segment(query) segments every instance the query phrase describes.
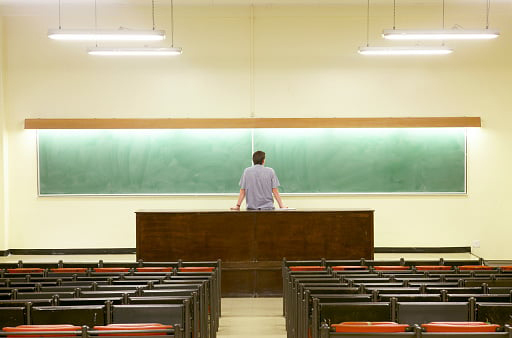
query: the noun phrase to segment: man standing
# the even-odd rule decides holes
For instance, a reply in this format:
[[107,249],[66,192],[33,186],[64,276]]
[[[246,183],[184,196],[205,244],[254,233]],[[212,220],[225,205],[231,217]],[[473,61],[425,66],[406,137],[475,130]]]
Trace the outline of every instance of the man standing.
[[239,184],[241,188],[237,204],[236,206],[231,208],[231,210],[239,210],[242,202],[246,197],[247,210],[274,210],[274,205],[273,196],[274,196],[280,208],[286,208],[281,199],[278,189],[279,181],[273,169],[271,168],[264,167],[265,159],[265,153],[262,151],[256,151],[253,155],[253,166],[245,169]]

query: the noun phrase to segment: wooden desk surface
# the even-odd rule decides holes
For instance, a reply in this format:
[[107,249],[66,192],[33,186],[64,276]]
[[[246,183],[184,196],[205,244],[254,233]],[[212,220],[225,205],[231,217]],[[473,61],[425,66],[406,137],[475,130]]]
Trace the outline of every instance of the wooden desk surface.
[[223,263],[223,294],[231,296],[266,295],[278,295],[281,291],[280,263],[285,256],[287,260],[338,259],[373,259],[373,210],[361,209],[317,210],[238,211],[206,210],[142,210],[136,212],[137,224],[137,259],[148,261],[175,261],[179,259],[186,261],[209,261],[221,259]]

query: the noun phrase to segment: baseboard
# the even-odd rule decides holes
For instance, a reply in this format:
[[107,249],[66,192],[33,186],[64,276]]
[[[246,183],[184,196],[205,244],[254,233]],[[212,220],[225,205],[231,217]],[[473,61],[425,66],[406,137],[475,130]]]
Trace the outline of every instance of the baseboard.
[[85,249],[13,249],[7,250],[8,254],[15,255],[92,255],[115,254],[136,254],[136,248],[87,248]]
[[375,253],[471,253],[471,247],[375,247],[374,250]]
[[[18,249],[0,250],[0,256],[17,255],[85,255],[90,254],[90,255],[113,254],[136,254],[136,248],[87,248],[85,249]],[[471,247],[374,247],[374,253],[471,253]]]

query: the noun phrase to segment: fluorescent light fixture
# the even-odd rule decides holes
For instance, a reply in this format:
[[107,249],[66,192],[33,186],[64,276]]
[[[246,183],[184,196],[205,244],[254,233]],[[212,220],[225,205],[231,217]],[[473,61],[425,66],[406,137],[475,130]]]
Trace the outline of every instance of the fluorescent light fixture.
[[404,30],[388,29],[383,31],[382,36],[387,39],[396,40],[454,40],[459,39],[463,40],[478,39],[490,39],[497,38],[500,34],[498,31],[486,29],[478,30],[453,29],[437,30]]
[[424,47],[420,46],[402,47],[370,47],[360,47],[358,51],[360,54],[367,55],[444,55],[452,53],[453,51],[452,49],[444,47]]
[[182,49],[177,47],[165,48],[104,48],[100,48],[92,48],[88,50],[88,54],[92,55],[109,56],[165,56],[178,55],[182,53]]
[[127,29],[111,30],[73,30],[51,29],[47,31],[49,39],[73,41],[71,40],[80,41],[157,41],[165,39],[165,31],[161,30],[131,30]]

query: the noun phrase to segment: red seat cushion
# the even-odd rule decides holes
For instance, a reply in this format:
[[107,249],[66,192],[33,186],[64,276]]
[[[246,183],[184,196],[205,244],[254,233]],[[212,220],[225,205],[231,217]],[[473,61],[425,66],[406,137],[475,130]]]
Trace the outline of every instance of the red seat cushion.
[[135,270],[138,272],[172,272],[174,268],[170,267],[142,267]]
[[483,322],[431,322],[433,323],[423,324],[420,326],[428,332],[495,332],[499,325],[495,324],[490,324]]
[[16,268],[12,269],[7,269],[7,272],[10,273],[40,273],[44,272],[44,269],[40,268]]
[[103,334],[97,334],[100,336],[137,336],[160,335],[166,335],[166,332],[141,333],[128,333],[125,331],[144,330],[156,330],[171,329],[174,327],[170,325],[165,325],[158,323],[130,323],[128,324],[111,324],[103,326],[94,326],[92,330],[103,331],[122,331],[122,333],[117,334],[113,333]]
[[178,271],[183,272],[213,272],[215,269],[215,267],[180,267],[178,270]]
[[375,270],[391,270],[389,271],[396,270],[408,270],[411,268],[408,266],[374,266]]
[[459,266],[459,270],[492,270],[496,269],[495,267],[479,265],[467,265],[465,266]]
[[290,271],[324,271],[326,268],[322,266],[291,266],[289,267]]
[[354,270],[366,270],[369,268],[366,266],[333,266],[332,269],[333,271],[337,271]]
[[87,272],[87,268],[53,268],[49,270],[52,272],[59,273],[83,273]]
[[94,271],[97,272],[129,272],[130,270],[130,268],[116,267],[111,267],[107,268],[94,268]]
[[7,336],[12,338],[19,337],[70,337],[75,336],[74,334],[66,335],[60,334],[50,335],[45,335],[39,334],[35,335],[32,333],[36,332],[59,331],[59,332],[78,331],[82,329],[80,326],[76,326],[65,324],[60,325],[21,325],[14,327],[4,327],[2,331],[8,332],[12,332],[21,333],[26,332],[31,334],[23,335],[17,334],[14,336]]
[[452,267],[450,266],[438,266],[434,265],[430,266],[431,265],[426,265],[424,266],[416,266],[416,270],[419,271],[425,271],[446,270],[452,270]]
[[345,322],[338,324],[333,324],[332,327],[335,328],[336,332],[349,332],[354,333],[358,332],[362,333],[379,332],[388,332],[386,333],[395,332],[404,332],[410,326],[406,324],[400,324],[392,322]]

